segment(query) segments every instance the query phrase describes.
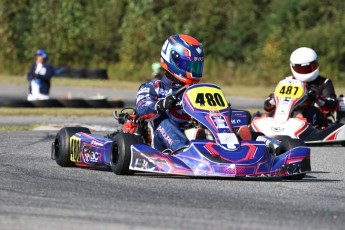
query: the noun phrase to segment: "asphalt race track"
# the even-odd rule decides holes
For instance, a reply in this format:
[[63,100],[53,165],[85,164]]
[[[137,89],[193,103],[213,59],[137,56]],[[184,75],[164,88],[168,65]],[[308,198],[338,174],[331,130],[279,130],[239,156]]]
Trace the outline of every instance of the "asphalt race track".
[[312,147],[312,171],[303,181],[286,181],[270,178],[223,179],[179,177],[174,176],[147,174],[137,174],[133,176],[117,176],[107,169],[62,168],[50,159],[50,146],[56,131],[0,131],[0,229],[290,229],[344,229],[345,217],[344,148],[339,146],[327,147]]

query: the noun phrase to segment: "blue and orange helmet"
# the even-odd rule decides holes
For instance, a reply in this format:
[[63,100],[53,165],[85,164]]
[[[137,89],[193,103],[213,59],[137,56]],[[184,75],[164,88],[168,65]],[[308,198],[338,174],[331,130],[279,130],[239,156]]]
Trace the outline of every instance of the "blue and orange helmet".
[[204,61],[204,51],[201,43],[194,38],[188,35],[182,34],[177,34],[169,37],[165,42],[162,48],[161,53],[161,59],[160,63],[163,69],[167,71],[175,78],[179,81],[185,84],[196,84],[201,80],[203,71]]

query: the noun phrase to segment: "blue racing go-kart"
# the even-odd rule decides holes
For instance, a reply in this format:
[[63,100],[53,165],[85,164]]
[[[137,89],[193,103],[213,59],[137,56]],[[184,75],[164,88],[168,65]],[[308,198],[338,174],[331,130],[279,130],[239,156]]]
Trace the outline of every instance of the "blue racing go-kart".
[[[122,111],[118,116],[115,112],[115,116],[122,125],[121,129],[106,137],[93,134],[85,127],[65,127],[58,132],[52,145],[52,158],[61,166],[78,166],[82,167],[109,166],[118,175],[128,175],[139,171],[146,172],[191,176],[222,177],[254,177],[263,176],[282,177],[286,179],[302,179],[311,170],[310,161],[310,148],[306,147],[303,141],[285,136],[267,137],[260,133],[250,133],[250,135],[239,135],[238,130],[247,126],[250,121],[246,111],[232,110],[220,88],[212,84],[196,84],[180,90],[176,93],[183,94],[179,104],[191,118],[184,131],[190,142],[187,147],[175,152],[162,152],[154,149],[153,144],[154,134],[151,122],[139,119],[134,109],[130,113]],[[244,136],[250,136],[247,140]]]

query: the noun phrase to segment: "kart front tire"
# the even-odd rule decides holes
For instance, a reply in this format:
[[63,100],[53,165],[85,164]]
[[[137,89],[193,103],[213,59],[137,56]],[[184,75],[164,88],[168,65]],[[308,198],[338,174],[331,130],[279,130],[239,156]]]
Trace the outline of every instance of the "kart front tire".
[[134,171],[130,170],[129,167],[131,159],[131,146],[134,144],[142,144],[144,143],[142,137],[140,136],[128,133],[118,133],[113,137],[113,141],[111,151],[110,160],[112,171],[117,175],[133,175]]
[[84,127],[66,127],[61,129],[59,129],[61,130],[57,133],[52,147],[55,155],[55,159],[56,163],[62,167],[72,167],[76,165],[74,163],[70,161],[70,139],[75,133],[82,132],[90,134],[91,133],[89,129]]
[[[282,154],[296,147],[305,146],[306,146],[303,140],[299,139],[294,139],[289,137],[287,138],[282,138],[279,146],[276,151],[276,154],[277,156]],[[281,177],[287,180],[300,180],[304,178],[306,174],[307,173],[303,173],[301,174],[294,175],[288,176]]]

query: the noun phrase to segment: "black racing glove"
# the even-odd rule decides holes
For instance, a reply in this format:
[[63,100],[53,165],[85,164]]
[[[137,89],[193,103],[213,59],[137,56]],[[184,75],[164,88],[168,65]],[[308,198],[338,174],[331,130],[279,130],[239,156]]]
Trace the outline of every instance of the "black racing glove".
[[170,95],[163,99],[161,99],[156,103],[155,108],[158,113],[163,113],[165,110],[170,109],[171,109],[177,105],[175,104],[179,101],[178,100],[175,96],[171,95]]
[[317,86],[313,85],[312,84],[309,88],[308,95],[308,99],[313,102],[316,102],[319,98],[319,88]]

